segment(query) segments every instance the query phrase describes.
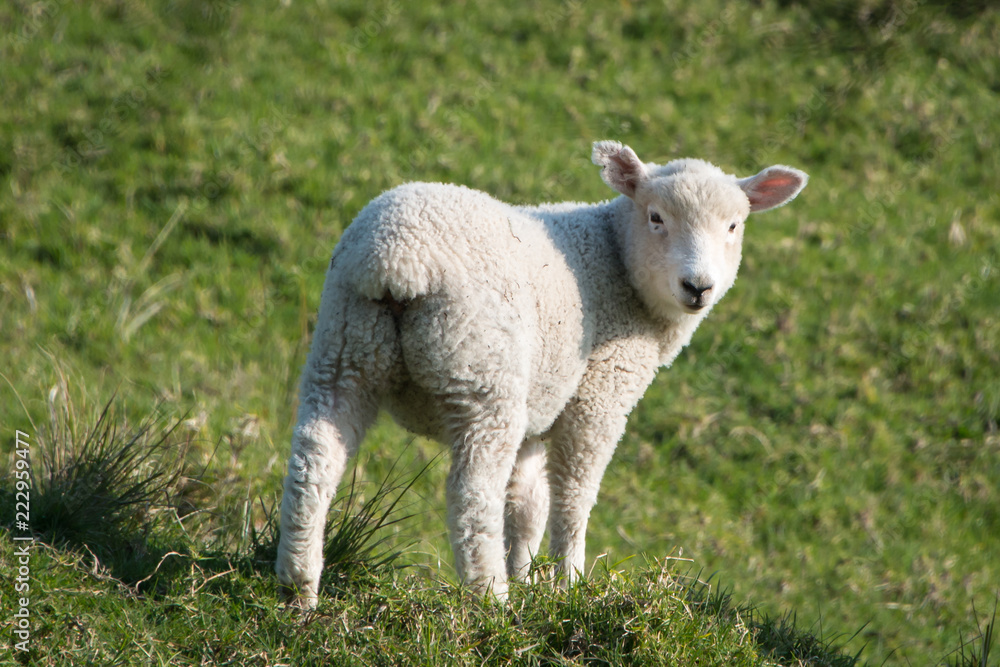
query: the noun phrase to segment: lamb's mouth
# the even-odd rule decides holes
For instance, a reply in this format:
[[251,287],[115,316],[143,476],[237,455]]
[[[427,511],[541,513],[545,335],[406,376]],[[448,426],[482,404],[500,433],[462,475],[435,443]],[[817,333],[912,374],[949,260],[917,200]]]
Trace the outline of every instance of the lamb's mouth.
[[700,297],[694,298],[690,297],[684,298],[671,291],[674,300],[683,312],[687,314],[696,314],[701,312],[711,305],[711,298]]

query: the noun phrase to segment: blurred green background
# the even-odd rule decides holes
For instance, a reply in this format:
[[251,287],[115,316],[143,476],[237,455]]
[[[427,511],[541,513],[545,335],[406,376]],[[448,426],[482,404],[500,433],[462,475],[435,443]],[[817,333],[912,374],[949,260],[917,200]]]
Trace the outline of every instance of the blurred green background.
[[[459,182],[513,202],[596,201],[612,196],[589,160],[591,141],[608,138],[626,142],[647,162],[700,156],[742,176],[780,162],[809,172],[810,186],[792,205],[749,221],[740,278],[672,368],[663,370],[635,412],[605,480],[589,531],[589,557],[678,556],[767,611],[797,613],[798,624],[845,636],[875,664],[926,664],[956,647],[995,603],[1000,583],[1000,215],[997,145],[1000,128],[1000,12],[990,3],[876,0],[726,3],[641,2],[433,3],[428,2],[44,0],[0,5],[0,282],[2,442],[12,448],[15,429],[44,423],[60,372],[78,394],[99,405],[117,390],[138,417],[157,407],[184,417],[196,443],[189,455],[216,484],[192,492],[191,503],[223,510],[249,496],[277,500],[289,446],[299,379],[331,250],[355,214],[378,193],[407,180]],[[418,482],[413,502],[421,514],[402,529],[420,540],[411,557],[452,577],[443,518],[446,457]],[[378,480],[397,459],[414,470],[441,451],[438,445],[411,437],[383,417],[358,459],[362,476]]]

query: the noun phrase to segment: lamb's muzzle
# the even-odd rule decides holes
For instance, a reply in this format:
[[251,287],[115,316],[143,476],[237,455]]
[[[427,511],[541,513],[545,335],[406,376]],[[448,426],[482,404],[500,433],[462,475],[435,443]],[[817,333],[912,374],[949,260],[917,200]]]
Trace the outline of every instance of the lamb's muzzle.
[[685,277],[681,282],[685,299],[685,305],[696,311],[701,309],[708,305],[708,298],[707,293],[711,291],[714,287],[712,283],[696,279],[693,281]]

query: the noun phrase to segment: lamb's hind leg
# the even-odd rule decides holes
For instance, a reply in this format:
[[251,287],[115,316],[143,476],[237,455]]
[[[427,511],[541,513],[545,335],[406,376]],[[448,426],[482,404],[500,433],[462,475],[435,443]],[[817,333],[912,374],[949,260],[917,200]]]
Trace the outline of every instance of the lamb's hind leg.
[[452,460],[446,491],[450,535],[459,577],[480,592],[491,592],[498,598],[506,598],[507,584],[503,530],[506,487],[527,428],[527,356],[519,336],[519,317],[498,290],[470,288],[466,293],[455,287],[449,294],[429,295],[413,302],[401,320],[401,343],[409,376],[439,401],[443,430],[441,437],[451,444]]
[[394,338],[395,328],[391,313],[382,306],[345,291],[338,292],[328,286],[324,293],[319,322],[301,384],[298,422],[293,433],[291,453],[282,501],[279,545],[276,566],[282,597],[299,607],[310,608],[316,603],[323,564],[323,534],[328,508],[350,457],[354,455],[377,411],[379,394],[398,355]]
[[549,510],[549,490],[546,469],[546,454],[544,442],[536,438],[526,440],[519,450],[513,472],[507,487],[504,531],[507,556],[507,572],[509,577],[523,580],[528,574],[532,557],[538,553],[544,532]]
[[355,454],[373,413],[367,405],[351,405],[359,402],[350,399],[350,389],[341,385],[319,399],[302,406],[292,440],[292,451],[284,484],[281,511],[281,531],[276,566],[282,598],[305,609],[315,606],[323,563],[323,539],[325,522],[330,503],[350,457]]
[[524,437],[524,420],[518,417],[518,410],[504,410],[503,402],[491,397],[484,400],[485,410],[479,411],[469,425],[454,441],[452,448],[452,464],[448,479],[446,493],[450,534],[459,578],[480,593],[491,592],[498,599],[506,599],[508,586],[505,566],[504,527],[505,490],[513,468],[518,448]]

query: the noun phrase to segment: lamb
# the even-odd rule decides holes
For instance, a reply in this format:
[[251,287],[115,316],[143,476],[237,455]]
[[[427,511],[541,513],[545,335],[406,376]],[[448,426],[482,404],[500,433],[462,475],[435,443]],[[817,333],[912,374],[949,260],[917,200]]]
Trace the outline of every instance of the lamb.
[[446,488],[448,526],[459,578],[474,590],[506,599],[509,578],[523,578],[549,524],[551,552],[568,584],[585,568],[585,532],[601,479],[633,409],[661,366],[669,366],[710,310],[735,282],[747,214],[784,205],[806,186],[808,175],[792,167],[774,166],[741,180],[700,159],[680,159],[661,165],[641,162],[632,149],[613,140],[594,143],[592,157],[605,183],[622,195],[605,202],[512,206],[460,185],[409,183],[383,193],[361,211],[337,244],[327,273],[314,338],[301,381],[299,408],[281,506],[280,537],[276,569],[283,597],[306,609],[316,605],[322,565],[323,528],[332,495],[380,407],[385,409],[405,428],[450,445],[452,460]]

